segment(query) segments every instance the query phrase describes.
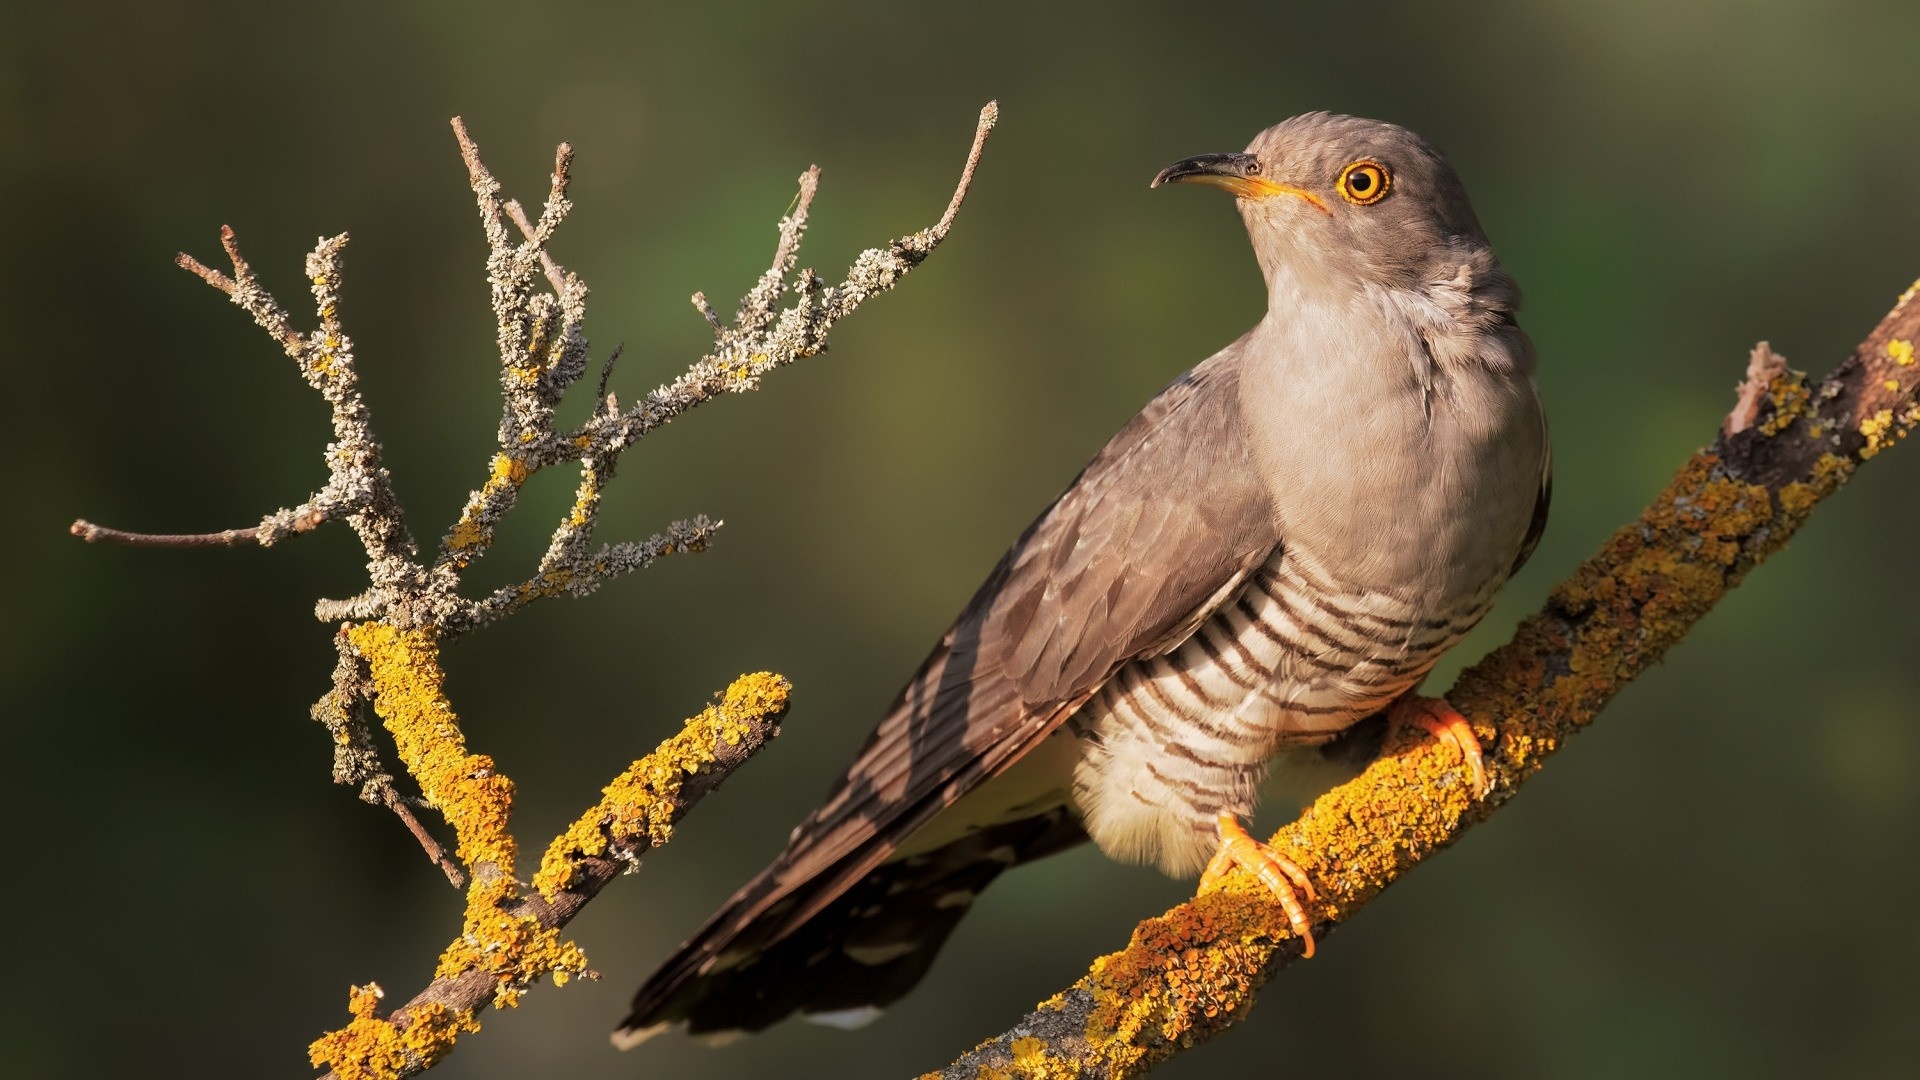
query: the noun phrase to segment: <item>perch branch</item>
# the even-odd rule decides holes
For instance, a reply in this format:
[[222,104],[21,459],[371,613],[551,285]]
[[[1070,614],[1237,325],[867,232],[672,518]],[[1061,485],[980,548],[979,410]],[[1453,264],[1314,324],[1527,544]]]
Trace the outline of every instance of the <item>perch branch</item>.
[[[1660,659],[1745,574],[1786,543],[1819,501],[1840,488],[1857,468],[1920,423],[1914,344],[1920,337],[1920,306],[1910,288],[1860,345],[1826,379],[1812,385],[1763,345],[1756,349],[1733,412],[1713,445],[1691,457],[1648,509],[1556,588],[1543,610],[1522,623],[1511,640],[1461,675],[1448,695],[1487,747],[1493,791],[1484,801],[1473,801],[1458,756],[1433,740],[1402,739],[1356,778],[1324,795],[1271,842],[1309,872],[1320,899],[1309,907],[1317,937],[1350,918],[1383,889],[1495,811],[1630,680]],[[1024,1017],[1019,1024],[930,1076],[950,1080],[1027,1077],[1130,1077],[1247,1017],[1260,986],[1302,951],[1280,907],[1242,872],[1223,886],[1140,924],[1125,949],[1097,959],[1083,978]]]

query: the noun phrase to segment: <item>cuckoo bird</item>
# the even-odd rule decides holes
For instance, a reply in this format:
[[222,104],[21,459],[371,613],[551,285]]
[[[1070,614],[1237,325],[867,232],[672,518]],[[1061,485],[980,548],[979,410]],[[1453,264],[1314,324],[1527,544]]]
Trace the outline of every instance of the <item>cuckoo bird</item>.
[[1391,123],[1313,112],[1260,132],[1245,152],[1197,155],[1168,166],[1153,184],[1206,184],[1234,194],[1267,287],[1267,312],[1251,330],[1171,383],[1122,429],[1011,547],[902,691],[825,803],[793,831],[786,851],[740,890],[642,986],[613,1041],[625,1048],[681,1023],[694,1033],[756,1031],[792,1014],[843,1027],[865,1022],[916,984],[976,895],[1006,869],[1091,839],[1106,855],[1200,877],[1202,890],[1238,867],[1259,876],[1312,952],[1308,875],[1245,831],[1270,760],[1285,748],[1322,743],[1373,714],[1422,727],[1456,747],[1478,792],[1486,783],[1473,731],[1444,701],[1414,696],[1423,675],[1488,611],[1497,590],[1531,553],[1543,529],[1550,493],[1549,442],[1533,376],[1534,348],[1514,319],[1520,292],[1498,262],[1451,165],[1420,137]]

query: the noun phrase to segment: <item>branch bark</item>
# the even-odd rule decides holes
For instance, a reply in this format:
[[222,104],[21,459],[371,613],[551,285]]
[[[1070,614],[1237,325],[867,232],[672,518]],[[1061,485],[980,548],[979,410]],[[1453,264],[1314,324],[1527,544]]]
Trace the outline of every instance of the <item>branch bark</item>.
[[[1486,746],[1492,793],[1476,802],[1456,753],[1431,740],[1409,737],[1393,744],[1361,776],[1325,794],[1271,842],[1308,871],[1320,895],[1309,907],[1317,937],[1349,919],[1390,884],[1496,811],[1633,678],[1653,664],[1755,566],[1785,545],[1818,502],[1843,486],[1854,470],[1920,423],[1917,282],[1842,363],[1816,386],[1760,345],[1732,413],[1712,445],[1687,461],[1651,506],[1555,589],[1543,610],[1522,623],[1511,640],[1461,675],[1448,695]],[[1260,986],[1302,952],[1280,907],[1245,873],[1235,873],[1224,886],[1139,924],[1126,948],[1098,959],[1082,979],[930,1078],[1131,1077],[1246,1018]]]

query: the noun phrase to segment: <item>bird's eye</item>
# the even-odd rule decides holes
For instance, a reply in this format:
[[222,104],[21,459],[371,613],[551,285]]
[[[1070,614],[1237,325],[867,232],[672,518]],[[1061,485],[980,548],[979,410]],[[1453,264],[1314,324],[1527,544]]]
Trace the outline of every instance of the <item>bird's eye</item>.
[[1387,195],[1390,187],[1390,175],[1384,166],[1372,160],[1360,160],[1347,165],[1340,173],[1336,183],[1336,190],[1346,201],[1358,205],[1370,205],[1379,201]]

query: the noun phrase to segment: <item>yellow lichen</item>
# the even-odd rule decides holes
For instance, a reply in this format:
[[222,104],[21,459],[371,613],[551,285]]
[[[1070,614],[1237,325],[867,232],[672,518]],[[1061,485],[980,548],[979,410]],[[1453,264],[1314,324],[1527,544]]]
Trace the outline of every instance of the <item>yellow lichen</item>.
[[1889,341],[1887,348],[1887,355],[1899,366],[1912,366],[1916,362],[1914,345],[1909,341],[1897,338]]
[[1013,1060],[1011,1069],[998,1071],[1009,1080],[1072,1080],[1082,1075],[1082,1071],[1072,1063],[1053,1054],[1042,1039],[1029,1036],[1015,1039],[1010,1043]]
[[460,519],[448,535],[447,547],[456,555],[455,564],[463,568],[470,564],[474,556],[491,543],[491,531],[482,522],[482,516],[488,506],[504,492],[522,486],[532,470],[526,458],[500,451],[493,458],[489,478],[467,504]]
[[498,773],[490,757],[467,753],[456,719],[442,693],[436,640],[428,630],[402,631],[380,622],[352,625],[347,631],[350,642],[368,664],[375,691],[375,709],[394,738],[397,751],[431,806],[437,807],[456,833],[459,858],[472,872],[461,936],[444,951],[435,976],[443,978],[474,970],[494,972],[501,986],[523,985],[552,972],[561,983],[564,975],[585,971],[586,961],[580,950],[531,918],[510,913],[504,908],[517,894],[512,878],[516,844],[507,829],[513,793],[512,781]]
[[1787,485],[1781,491],[1778,498],[1783,517],[1792,526],[1796,526],[1811,510],[1816,503],[1845,483],[1856,467],[1851,460],[1828,452],[1817,461],[1808,480]]
[[524,482],[529,473],[529,467],[525,459],[502,452],[496,454],[492,465],[491,482],[507,484],[516,487]]
[[[501,1008],[515,1004],[522,988],[549,974],[558,986],[588,969],[582,950],[533,918],[508,910],[519,893],[513,878],[515,844],[507,829],[514,787],[487,756],[468,753],[455,716],[442,691],[444,676],[438,661],[438,641],[431,630],[403,630],[378,621],[345,626],[347,640],[367,664],[373,686],[375,710],[393,737],[398,754],[429,804],[439,809],[456,834],[458,854],[471,876],[461,934],[442,953],[435,978],[448,979],[479,970],[493,976],[493,1003]],[[353,1021],[316,1041],[309,1050],[316,1064],[326,1064],[344,1077],[384,1078],[429,1064],[447,1051],[460,1034],[479,1029],[471,1011],[453,1011],[431,1004],[407,1010],[404,1028],[374,1016],[378,990],[357,990],[349,1002]]]
[[472,971],[487,971],[495,977],[495,1003],[509,1005],[517,1001],[518,990],[551,973],[556,986],[563,986],[572,975],[587,972],[587,959],[577,945],[562,938],[556,929],[542,927],[536,919],[504,911],[505,905],[518,895],[511,879],[501,878],[471,885],[461,935],[442,952],[434,978],[447,980]]
[[669,840],[681,790],[687,779],[714,766],[716,743],[736,746],[787,708],[792,685],[781,676],[764,672],[740,676],[727,688],[720,701],[689,720],[680,732],[634,763],[603,790],[603,798],[551,843],[533,880],[534,887],[549,900],[572,884],[580,858],[605,855],[612,845],[628,845],[643,838],[646,846],[658,846]]
[[1772,414],[1758,428],[1761,435],[1770,437],[1785,429],[1796,419],[1808,412],[1812,397],[1804,373],[1787,369],[1772,380],[1768,388],[1768,396],[1773,406]]
[[393,737],[400,757],[430,805],[439,809],[456,834],[459,858],[470,867],[489,864],[510,875],[514,857],[513,839],[507,831],[513,788],[511,781],[498,773],[490,756],[468,753],[456,718],[442,691],[444,676],[438,661],[438,641],[430,629],[401,630],[383,622],[364,622],[344,629],[349,641],[368,664],[374,688],[374,708]]
[[311,1066],[330,1069],[343,1080],[388,1080],[430,1067],[449,1052],[460,1035],[480,1030],[471,1010],[449,1010],[440,1004],[425,1004],[408,1010],[404,1028],[375,1015],[382,992],[376,983],[350,989],[349,1010],[354,1019],[344,1027],[320,1037],[308,1046]]
[[1860,454],[1863,460],[1873,457],[1892,442],[1895,432],[1894,416],[1891,409],[1881,409],[1871,416],[1862,420],[1859,426],[1859,432],[1867,441]]

